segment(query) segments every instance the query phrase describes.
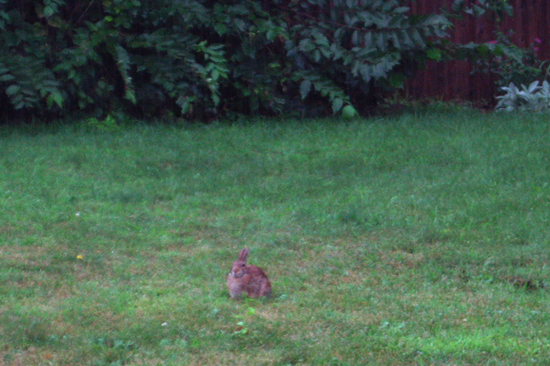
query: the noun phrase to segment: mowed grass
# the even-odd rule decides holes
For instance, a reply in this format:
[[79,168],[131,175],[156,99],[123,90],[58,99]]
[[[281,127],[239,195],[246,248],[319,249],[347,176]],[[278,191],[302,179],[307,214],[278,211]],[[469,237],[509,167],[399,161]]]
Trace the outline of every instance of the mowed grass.
[[[549,245],[550,241],[550,121],[546,115],[488,114],[453,108],[446,110],[403,113],[399,116],[352,121],[255,121],[226,125],[180,127],[139,125],[105,132],[70,126],[30,129],[4,127],[0,132],[0,365],[550,365]],[[230,301],[225,285],[226,275],[242,247],[251,247],[249,263],[262,267],[272,280],[273,296],[268,300]]]

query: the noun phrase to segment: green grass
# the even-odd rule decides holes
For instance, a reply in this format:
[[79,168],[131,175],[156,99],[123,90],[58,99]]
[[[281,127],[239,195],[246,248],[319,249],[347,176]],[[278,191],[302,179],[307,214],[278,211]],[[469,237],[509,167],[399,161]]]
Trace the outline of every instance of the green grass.
[[[30,129],[4,127],[0,132],[0,365],[537,365],[550,364],[549,240],[550,236],[550,124],[545,115],[483,114],[468,110],[452,109],[354,121],[268,121],[195,127],[145,126],[124,127],[110,132],[67,126]],[[274,296],[269,300],[230,301],[225,284],[226,275],[242,247],[251,247],[249,262],[263,268],[271,278]]]

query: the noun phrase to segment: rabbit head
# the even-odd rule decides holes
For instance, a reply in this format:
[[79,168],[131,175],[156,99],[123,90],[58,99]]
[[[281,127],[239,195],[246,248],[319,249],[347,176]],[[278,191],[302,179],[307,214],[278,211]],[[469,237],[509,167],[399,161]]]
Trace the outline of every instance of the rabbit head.
[[242,249],[237,260],[234,262],[230,273],[233,277],[239,278],[246,274],[248,271],[247,272],[246,260],[250,250],[247,248],[243,249]]

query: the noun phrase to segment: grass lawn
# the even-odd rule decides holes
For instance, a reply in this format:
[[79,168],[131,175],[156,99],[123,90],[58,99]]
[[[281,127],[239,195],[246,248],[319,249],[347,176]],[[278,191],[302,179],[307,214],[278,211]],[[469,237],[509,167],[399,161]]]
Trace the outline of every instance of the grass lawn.
[[[296,121],[257,121],[227,125],[175,127],[165,125],[124,127],[108,132],[72,126],[29,129],[9,127],[0,128],[0,365],[550,365],[550,291],[549,266],[550,228],[550,121],[549,115],[490,114],[451,108],[434,111],[407,112],[399,116],[346,122],[332,120]],[[273,282],[272,299],[231,301],[224,283],[231,265],[243,247],[251,247],[249,262],[263,268]]]

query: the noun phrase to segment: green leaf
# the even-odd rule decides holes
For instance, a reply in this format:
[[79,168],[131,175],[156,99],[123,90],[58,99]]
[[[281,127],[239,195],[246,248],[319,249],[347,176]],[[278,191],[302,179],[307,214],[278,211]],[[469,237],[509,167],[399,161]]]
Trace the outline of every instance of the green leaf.
[[312,87],[312,83],[308,80],[305,80],[301,83],[300,88],[300,92],[302,99],[305,99],[309,93]]
[[5,74],[1,76],[0,77],[0,82],[11,81],[9,80],[13,80],[16,78],[13,75],[9,74]]
[[314,44],[308,39],[304,39],[299,43],[299,47],[300,51],[308,53],[312,51],[316,48]]
[[213,69],[210,75],[211,75],[211,77],[213,81],[217,81],[219,77],[219,75],[220,75],[218,70],[217,69]]
[[46,105],[47,103],[48,108],[51,108],[53,104],[55,101],[54,95],[52,94],[50,94],[46,100]]
[[273,42],[277,36],[277,31],[276,33],[273,29],[269,29],[266,33],[266,37],[268,41]]
[[215,106],[219,105],[220,102],[220,98],[218,94],[213,92],[211,98]]
[[21,89],[22,88],[18,85],[14,85],[16,84],[10,86],[6,89],[6,93],[8,96],[12,96],[18,93]]
[[392,32],[390,35],[393,44],[393,48],[394,47],[398,49],[402,48],[402,46],[399,39],[397,32]]
[[53,8],[50,6],[48,5],[44,7],[44,16],[49,17],[51,17],[55,12]]
[[384,33],[377,33],[375,37],[375,42],[378,49],[385,52],[387,49],[387,35]]
[[185,114],[189,112],[192,112],[192,104],[195,100],[195,97],[189,97],[179,96],[175,103],[179,106],[180,106],[182,114]]
[[53,95],[53,98],[56,104],[61,108],[63,107],[64,98],[63,97],[60,92],[55,92],[50,95]]
[[133,89],[126,89],[125,94],[125,98],[131,102],[132,104],[136,104],[137,102],[134,91]]
[[332,109],[333,113],[337,113],[342,107],[344,102],[342,98],[339,98],[337,97],[332,100]]
[[358,113],[356,109],[351,105],[346,105],[342,110],[342,116],[343,118],[348,120],[358,116]]
[[318,50],[320,49],[317,49],[313,51],[313,57],[315,61],[316,62],[320,62],[321,60],[321,56],[322,56],[320,51]]
[[359,38],[360,32],[357,30],[355,30],[352,34],[352,42],[354,46],[359,46],[360,44]]
[[427,47],[426,46],[424,39],[420,33],[417,29],[414,29],[410,34],[412,39],[418,47],[423,48]]
[[431,48],[426,50],[426,54],[428,58],[436,61],[440,61],[442,57],[442,53],[440,49],[435,48]]

